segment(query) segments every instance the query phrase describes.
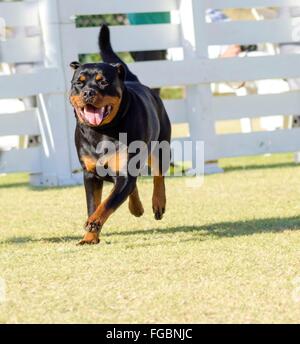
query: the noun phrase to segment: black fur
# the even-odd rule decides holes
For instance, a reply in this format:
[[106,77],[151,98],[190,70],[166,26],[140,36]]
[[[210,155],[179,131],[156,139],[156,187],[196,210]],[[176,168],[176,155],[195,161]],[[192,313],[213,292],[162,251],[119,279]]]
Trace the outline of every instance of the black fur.
[[[98,126],[91,126],[86,123],[82,123],[76,114],[77,124],[75,134],[75,142],[79,158],[82,164],[84,171],[84,181],[87,198],[88,213],[89,217],[88,224],[95,223],[98,225],[100,230],[103,224],[94,217],[96,209],[93,197],[95,189],[102,187],[103,179],[114,183],[114,188],[106,203],[107,208],[115,210],[121,205],[136,188],[136,176],[129,176],[99,177],[96,172],[88,172],[82,160],[82,156],[90,156],[97,160],[102,155],[96,152],[96,148],[99,142],[106,140],[117,141],[120,133],[126,133],[128,138],[128,144],[134,141],[139,140],[145,142],[149,148],[152,141],[166,141],[170,142],[171,134],[171,126],[168,116],[161,100],[151,89],[141,84],[138,78],[131,72],[126,64],[116,55],[111,46],[109,28],[103,24],[99,36],[99,48],[104,62],[97,64],[85,64],[83,65],[71,63],[75,70],[72,82],[71,97],[80,95],[86,88],[95,90],[103,96],[107,95],[113,97],[122,94],[122,98],[118,112],[116,116],[110,123]],[[81,73],[86,73],[90,76],[96,75],[100,71],[108,81],[109,85],[103,89],[96,83],[92,77],[83,84],[78,84],[78,78]],[[160,170],[161,173],[167,172]]]

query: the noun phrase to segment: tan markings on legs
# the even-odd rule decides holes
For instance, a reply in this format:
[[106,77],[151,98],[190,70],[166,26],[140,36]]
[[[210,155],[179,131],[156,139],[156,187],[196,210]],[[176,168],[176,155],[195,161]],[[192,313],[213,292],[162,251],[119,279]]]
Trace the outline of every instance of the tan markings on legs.
[[152,203],[154,215],[156,220],[161,220],[165,212],[166,204],[166,194],[165,187],[164,176],[155,176],[154,179],[154,188],[153,192]]
[[95,208],[96,210],[101,203],[102,197],[103,184],[101,184],[101,187],[94,189],[93,196]]
[[94,157],[87,155],[85,155],[80,158],[83,163],[84,163],[85,167],[88,172],[95,172],[96,170],[96,165],[97,161]]
[[77,245],[83,245],[87,244],[94,245],[100,243],[99,234],[98,232],[86,232],[83,238]]
[[139,217],[143,215],[144,211],[144,209],[140,199],[137,187],[135,189],[129,197],[129,209],[132,215]]
[[88,220],[88,225],[93,223],[97,224],[101,227],[102,227],[108,218],[114,211],[114,209],[109,208],[107,204],[109,196],[106,200],[99,205],[94,213],[94,214],[91,215]]
[[152,201],[152,206],[154,215],[156,220],[161,220],[163,217],[164,212],[165,214],[166,204],[166,196],[165,183],[164,176],[162,176],[160,171],[159,170],[159,162],[158,158],[154,155],[152,155],[148,157],[148,163],[150,167],[151,165],[152,171],[153,175],[154,173],[153,181],[154,185]]
[[[84,238],[77,244],[79,245],[92,244],[98,244],[100,241],[99,237],[100,235],[101,229],[104,224],[108,218],[114,211],[113,209],[109,209],[107,206],[107,198],[105,201],[98,206],[96,210],[89,218],[86,225],[87,231],[84,236]],[[91,228],[96,228],[92,230],[91,229]]]

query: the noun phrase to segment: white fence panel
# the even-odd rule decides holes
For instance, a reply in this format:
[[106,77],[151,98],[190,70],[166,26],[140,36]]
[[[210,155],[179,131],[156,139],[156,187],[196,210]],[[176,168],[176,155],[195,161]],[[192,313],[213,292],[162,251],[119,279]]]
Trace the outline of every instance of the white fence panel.
[[5,22],[8,27],[23,26],[39,26],[39,19],[37,9],[38,0],[26,3],[22,2],[16,2],[12,3],[0,2],[0,11],[1,17],[5,19]]
[[0,120],[1,124],[0,129],[0,136],[17,135],[40,135],[40,129],[38,125],[37,113],[37,109],[31,109],[33,110],[24,111],[16,113],[0,114]]
[[266,56],[237,58],[215,59],[196,59],[188,61],[178,61],[174,62],[166,61],[141,62],[133,64],[130,67],[141,79],[144,83],[153,87],[173,85],[185,85],[228,81],[259,80],[263,79],[290,78],[300,77],[300,60],[298,55],[276,55],[274,56]]
[[[221,58],[203,61],[202,65],[196,60],[194,67],[197,71],[197,76],[202,67],[203,76],[199,82],[209,82],[254,81],[268,79],[288,79],[299,78],[300,59],[298,54],[261,56],[241,58]],[[204,37],[205,47],[202,46],[203,50],[207,49],[211,45],[249,44],[268,43],[297,43],[300,39],[295,33],[295,19],[279,18],[258,21],[250,20],[213,23],[207,23],[200,15],[198,20],[202,20],[202,33]],[[206,158],[210,159],[280,152],[296,151],[300,149],[299,129],[287,130],[264,131],[251,133],[212,135],[206,136]],[[209,118],[213,118],[213,123],[217,120],[227,120],[240,119],[244,117],[253,118],[268,116],[300,114],[300,92],[296,91],[277,94],[268,94],[260,95],[215,97],[210,93],[210,101],[207,101]],[[199,6],[203,12],[208,8],[214,8],[223,9],[263,7],[277,7],[300,6],[300,2],[296,0],[246,0],[242,1],[234,0],[204,0]]]
[[33,147],[35,148],[21,149],[13,149],[9,151],[0,153],[0,173],[26,172],[32,173],[33,174],[42,172],[42,170],[39,158],[42,153],[40,147]]
[[0,80],[1,98],[13,98],[31,96],[36,95],[42,93],[46,94],[49,93],[54,93],[65,92],[63,76],[60,69],[55,68],[41,68],[29,73],[23,73],[8,75],[4,75],[0,76]]
[[[291,152],[299,150],[300,146],[299,138],[300,136],[300,128],[295,129],[281,130],[272,131],[225,135],[218,135],[218,138],[215,143],[217,146],[215,150],[211,153],[215,158],[236,157],[243,155],[258,155],[270,153],[276,153]],[[210,147],[206,148],[210,150]]]
[[175,124],[186,123],[188,122],[188,117],[187,119],[186,113],[187,105],[186,100],[179,99],[177,100],[165,100],[164,102],[167,112],[170,116],[171,122]]
[[211,84],[216,82],[245,81],[251,80],[300,78],[300,57],[294,54],[242,58],[208,59],[208,46],[215,45],[295,42],[299,39],[293,32],[294,19],[285,18],[257,21],[252,20],[217,23],[207,23],[205,13],[206,8],[238,8],[299,6],[299,0],[142,0],[55,0],[37,0],[28,2],[0,3],[0,12],[8,27],[20,26],[25,27],[40,26],[42,37],[16,37],[0,43],[0,62],[15,64],[29,63],[34,66],[33,72],[0,76],[0,98],[19,98],[33,96],[38,99],[38,108],[18,113],[1,115],[0,135],[24,134],[40,134],[43,139],[43,147],[2,153],[0,157],[0,172],[27,171],[40,175],[36,182],[55,184],[70,183],[72,170],[79,166],[73,142],[74,122],[73,113],[66,96],[72,72],[69,68],[69,63],[81,54],[98,53],[97,38],[99,28],[75,28],[75,17],[79,15],[179,11],[182,20],[180,24],[171,24],[111,27],[113,46],[117,52],[155,50],[183,47],[185,60],[176,62],[164,61],[135,63],[130,66],[143,82],[151,87],[172,86],[186,86],[186,99],[164,101],[173,123],[188,123],[192,140],[204,140],[206,145],[205,159],[216,159],[225,157],[300,150],[299,129],[239,134],[216,135],[215,122],[220,120],[239,119],[246,116],[250,118],[264,116],[287,115],[300,112],[300,91],[263,95],[216,97],[211,93]]
[[212,108],[213,117],[217,120],[239,119],[242,117],[246,117],[253,118],[261,116],[270,116],[294,114],[300,114],[300,91],[296,91],[294,92],[290,92],[278,94],[256,95],[243,96],[239,97],[235,96],[229,96],[213,97]]
[[0,42],[0,50],[1,54],[0,57],[0,61],[11,64],[16,63],[34,63],[43,61],[43,55],[41,47],[41,37],[29,37],[27,38],[22,38],[10,39],[4,42]]
[[69,143],[67,139],[67,123],[65,103],[66,84],[60,58],[61,48],[59,40],[54,39],[59,31],[58,13],[54,1],[42,0],[35,1],[0,3],[0,13],[8,30],[7,40],[0,43],[0,63],[10,63],[12,68],[6,68],[6,74],[0,75],[0,98],[14,98],[23,99],[32,103],[36,100],[38,105],[36,109],[28,109],[22,112],[0,115],[1,126],[0,135],[41,135],[42,141],[41,147],[22,149],[15,149],[0,153],[0,171],[5,173],[26,171],[31,173],[31,182],[37,185],[62,185],[74,183],[70,166]]
[[265,43],[275,43],[296,42],[300,39],[295,34],[293,28],[293,24],[296,20],[288,19],[268,19],[270,20],[258,21],[243,21],[223,22],[206,24],[207,45],[222,45],[239,44],[243,45]]

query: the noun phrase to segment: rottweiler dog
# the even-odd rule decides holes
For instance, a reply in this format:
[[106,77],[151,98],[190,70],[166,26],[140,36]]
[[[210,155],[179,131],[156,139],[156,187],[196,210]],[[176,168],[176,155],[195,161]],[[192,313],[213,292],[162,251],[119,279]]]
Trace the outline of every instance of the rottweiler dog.
[[[128,168],[131,161],[137,157],[138,152],[130,152],[124,148],[134,142],[143,142],[147,150],[147,163],[151,166],[154,177],[154,186],[152,203],[155,219],[161,220],[166,208],[166,197],[164,177],[170,162],[162,163],[162,154],[160,150],[154,150],[152,143],[170,143],[171,133],[171,124],[161,99],[149,88],[144,86],[112,49],[108,25],[102,25],[99,36],[99,48],[104,63],[82,64],[76,61],[70,64],[74,71],[70,95],[70,101],[73,106],[76,120],[75,141],[78,156],[84,172],[84,183],[86,194],[88,217],[85,227],[86,232],[79,244],[98,244],[102,227],[112,213],[129,197],[129,210],[136,217],[143,215],[144,211],[137,187],[137,174],[131,174]],[[103,184],[104,180],[114,183],[113,189],[105,200],[101,200]],[[116,149],[113,153],[109,152],[107,142],[115,144]],[[120,140],[120,136],[126,134],[126,144]],[[106,174],[99,173],[100,167],[106,171],[111,172]],[[139,161],[136,165],[140,171],[143,163]]]

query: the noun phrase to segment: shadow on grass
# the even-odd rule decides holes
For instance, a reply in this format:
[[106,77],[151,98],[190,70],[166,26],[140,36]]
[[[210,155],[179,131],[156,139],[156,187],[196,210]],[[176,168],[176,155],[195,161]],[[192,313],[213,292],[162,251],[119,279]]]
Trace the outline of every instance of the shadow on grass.
[[0,184],[0,189],[4,189],[19,188],[28,187],[29,184],[26,182],[19,182],[14,183],[10,183],[4,184]]
[[25,236],[23,237],[13,237],[3,241],[0,241],[0,244],[17,244],[36,243],[34,242],[43,243],[61,243],[70,242],[75,240],[79,241],[83,237],[81,236],[68,236],[43,238],[34,238],[30,236]]
[[17,182],[15,183],[8,183],[0,184],[0,189],[4,189],[21,188],[26,188],[32,191],[37,191],[56,190],[69,189],[79,187],[77,186],[81,186],[84,184],[78,184],[62,186],[54,186],[56,187],[48,186],[33,186],[28,183],[30,182]]
[[[300,230],[300,217],[290,217],[288,218],[275,218],[257,219],[245,221],[231,222],[224,222],[200,226],[181,226],[175,227],[138,230],[114,232],[105,232],[104,236],[107,238],[117,236],[128,236],[141,235],[145,236],[166,235],[180,233],[192,233],[196,234],[195,239],[188,238],[188,241],[200,239],[197,234],[201,235],[202,240],[213,238],[222,238],[226,237],[230,238],[241,236],[246,236],[263,233],[275,233],[282,232],[286,230]],[[28,236],[24,237],[13,237],[3,241],[0,241],[0,244],[21,244],[38,242],[41,243],[64,243],[81,240],[82,236],[75,235],[77,236],[67,236],[43,238],[39,238],[39,239]],[[136,246],[133,242],[132,247]]]
[[163,229],[158,228],[154,229],[137,230],[105,233],[105,236],[121,236],[140,235],[155,234],[190,233],[190,232],[199,233],[205,236],[224,237],[228,237],[245,236],[255,234],[273,232],[281,232],[288,229],[291,230],[300,230],[300,217],[292,217],[288,218],[277,218],[257,219],[245,221],[231,222],[224,222],[200,226],[185,226],[171,227]]

